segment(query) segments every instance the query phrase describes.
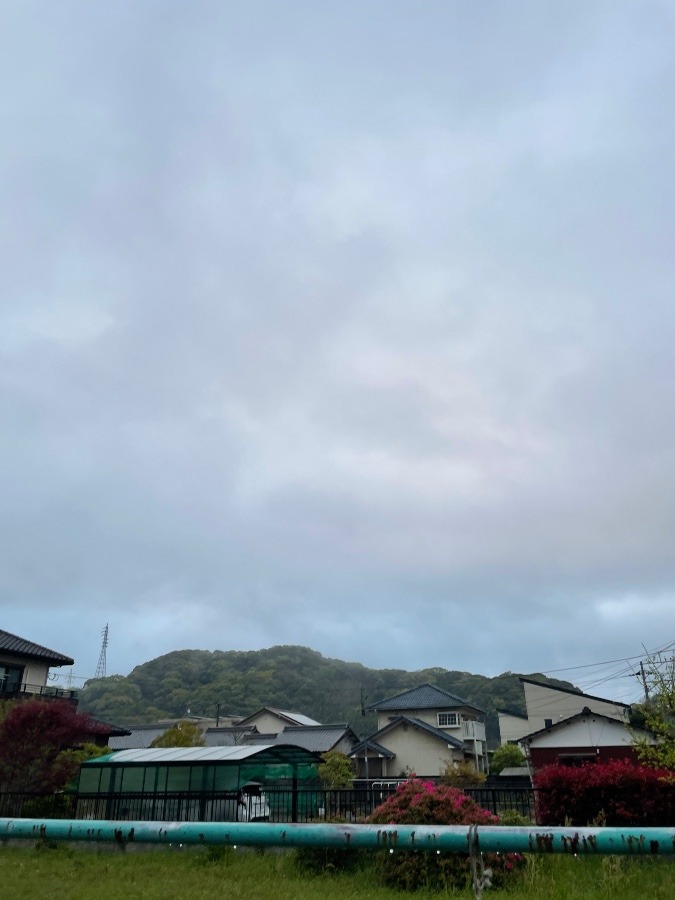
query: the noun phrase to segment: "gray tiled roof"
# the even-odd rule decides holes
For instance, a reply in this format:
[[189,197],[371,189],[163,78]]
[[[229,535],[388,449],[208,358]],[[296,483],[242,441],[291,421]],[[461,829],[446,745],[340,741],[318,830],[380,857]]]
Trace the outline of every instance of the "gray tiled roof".
[[[209,747],[222,746],[237,746],[249,740],[251,736],[260,737],[255,726],[228,726],[224,727],[212,727],[207,729],[204,733],[205,746]],[[267,740],[263,743],[270,743]]]
[[111,750],[144,749],[149,748],[152,741],[166,732],[168,726],[156,725],[148,726],[129,726],[127,735],[111,736],[107,743]]
[[287,726],[277,737],[275,743],[292,744],[314,752],[324,753],[330,750],[344,738],[348,738],[352,741],[356,741],[356,736],[347,724],[337,724],[335,725],[298,726]]
[[391,759],[395,757],[395,754],[387,748],[373,740],[369,738],[354,746],[350,752],[351,757],[359,756],[361,754],[365,754],[366,748],[377,753],[384,758]]
[[467,707],[482,713],[486,711],[457,696],[429,684],[425,684],[418,687],[370,705],[368,709],[380,711],[393,710],[391,711],[421,709],[444,709],[462,707]]
[[44,661],[56,666],[65,665],[73,665],[75,660],[65,655],[12,634],[0,629],[0,651],[5,651],[22,657]]

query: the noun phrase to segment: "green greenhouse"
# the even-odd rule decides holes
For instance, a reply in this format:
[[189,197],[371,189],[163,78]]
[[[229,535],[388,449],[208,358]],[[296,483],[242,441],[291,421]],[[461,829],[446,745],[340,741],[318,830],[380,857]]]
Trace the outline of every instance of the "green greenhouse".
[[121,750],[82,763],[77,790],[77,818],[170,821],[249,821],[269,819],[271,814],[264,789],[274,788],[275,797],[283,797],[289,809],[275,811],[284,816],[292,817],[291,805],[297,804],[297,788],[316,784],[319,755],[295,746],[274,744],[225,747],[200,747]]

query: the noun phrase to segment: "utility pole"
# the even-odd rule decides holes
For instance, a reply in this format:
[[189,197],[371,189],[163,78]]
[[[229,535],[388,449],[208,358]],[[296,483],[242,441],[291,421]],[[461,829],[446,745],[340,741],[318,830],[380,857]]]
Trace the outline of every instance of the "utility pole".
[[640,673],[634,673],[641,681],[643,686],[645,697],[645,704],[649,704],[649,691],[644,664],[641,660],[640,665]]

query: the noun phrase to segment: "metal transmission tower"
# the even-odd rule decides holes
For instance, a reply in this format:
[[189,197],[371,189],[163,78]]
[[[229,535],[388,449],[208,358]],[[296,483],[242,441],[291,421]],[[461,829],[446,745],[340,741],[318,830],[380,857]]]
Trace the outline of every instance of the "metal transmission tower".
[[102,641],[100,654],[94,678],[102,678],[106,676],[106,659],[108,640],[109,627],[107,623],[102,632]]

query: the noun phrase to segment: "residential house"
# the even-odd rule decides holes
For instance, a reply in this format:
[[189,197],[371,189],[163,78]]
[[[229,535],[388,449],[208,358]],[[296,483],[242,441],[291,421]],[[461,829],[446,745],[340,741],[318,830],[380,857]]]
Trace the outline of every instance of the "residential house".
[[[60,688],[49,684],[50,668],[74,664],[74,660],[63,654],[0,629],[0,700],[64,700],[78,706],[78,690]],[[100,746],[106,746],[109,739],[129,734],[127,730],[90,717],[93,730],[82,735],[79,743],[95,743]]]
[[532,772],[548,764],[559,764],[575,766],[591,762],[605,762],[616,759],[628,759],[635,762],[638,758],[634,746],[634,738],[637,733],[652,743],[655,739],[652,734],[642,730],[629,728],[625,721],[592,711],[588,706],[579,712],[521,738],[520,743],[525,752]]
[[287,726],[314,726],[322,724],[311,718],[296,712],[291,712],[270,707],[264,707],[254,713],[240,720],[236,724],[240,726],[255,725],[259,732],[266,734],[279,734]]
[[332,724],[324,725],[317,725],[286,726],[283,731],[278,734],[274,743],[278,745],[290,745],[302,748],[312,752],[323,754],[329,752],[338,752],[349,755],[354,747],[359,741],[358,737],[348,724]]
[[68,656],[12,634],[0,629],[0,700],[15,699],[27,699],[33,697],[44,699],[61,698],[77,703],[77,691],[59,688],[49,684],[50,668],[74,664],[74,660]]
[[514,713],[504,711],[498,713],[501,743],[518,742],[525,736],[551,726],[579,713],[586,708],[598,714],[623,722],[627,722],[631,706],[622,702],[614,701],[588,694],[572,689],[545,684],[534,679],[520,677],[524,690],[527,715],[523,717]]
[[377,712],[378,730],[355,747],[350,754],[357,763],[359,777],[377,778],[402,776],[411,772],[421,775],[434,777],[443,773],[447,767],[468,761],[478,771],[484,771],[487,767],[485,726],[482,720],[485,711],[465,700],[430,684],[426,684],[373,704],[368,708]]

